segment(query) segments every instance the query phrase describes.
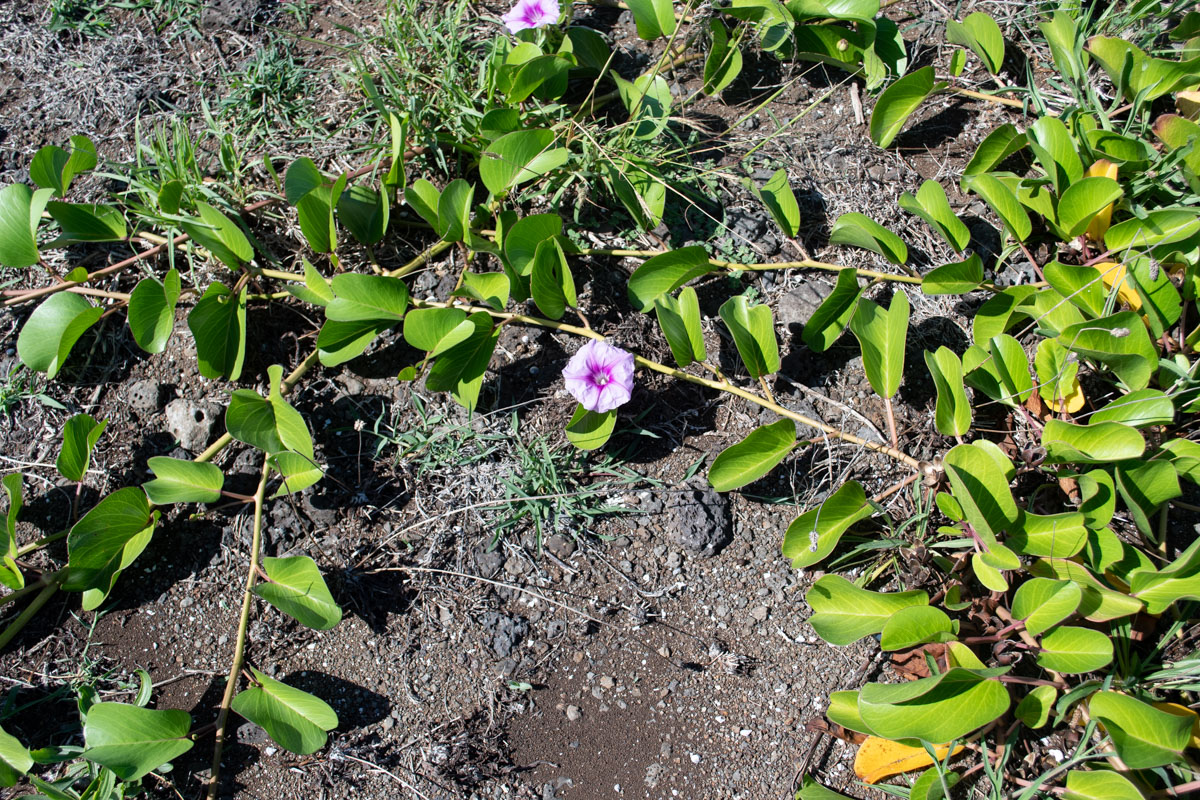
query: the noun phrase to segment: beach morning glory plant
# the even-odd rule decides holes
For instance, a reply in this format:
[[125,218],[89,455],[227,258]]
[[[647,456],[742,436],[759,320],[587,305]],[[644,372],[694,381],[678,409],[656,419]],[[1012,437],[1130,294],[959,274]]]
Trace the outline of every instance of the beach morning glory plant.
[[556,23],[560,14],[560,8],[557,0],[519,0],[514,6],[502,19],[510,32],[515,34],[523,30],[538,28]]
[[634,358],[632,354],[599,340],[590,340],[571,358],[563,373],[567,390],[574,396],[585,409],[599,413],[608,412],[629,401],[633,384]]

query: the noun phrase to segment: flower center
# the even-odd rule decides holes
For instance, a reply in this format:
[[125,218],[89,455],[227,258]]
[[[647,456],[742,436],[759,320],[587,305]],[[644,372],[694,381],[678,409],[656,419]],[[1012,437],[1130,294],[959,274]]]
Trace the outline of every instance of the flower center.
[[609,383],[612,379],[608,372],[603,370],[595,370],[592,375],[592,379],[595,384],[602,387]]

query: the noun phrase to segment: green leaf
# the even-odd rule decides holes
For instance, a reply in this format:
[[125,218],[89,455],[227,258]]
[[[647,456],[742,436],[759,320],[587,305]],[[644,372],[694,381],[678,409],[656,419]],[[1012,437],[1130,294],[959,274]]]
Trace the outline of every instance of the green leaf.
[[615,427],[617,413],[616,409],[601,413],[590,411],[578,403],[576,409],[566,427],[566,435],[569,441],[576,447],[582,450],[593,450],[603,446],[609,439]]
[[1041,515],[1021,510],[1017,524],[1011,531],[1006,543],[1012,550],[1024,555],[1058,558],[1068,558],[1080,552],[1086,544],[1087,534],[1084,514],[1077,512],[1064,512],[1055,514]]
[[514,63],[511,68],[514,72],[511,84],[506,93],[506,101],[512,105],[523,103],[532,96],[542,100],[556,100],[564,94],[568,86],[568,75],[573,63],[562,56],[542,54],[524,62]]
[[1105,234],[1105,246],[1116,256],[1131,248],[1146,249],[1187,239],[1200,231],[1200,218],[1196,211],[1179,209],[1164,209],[1148,212],[1144,218],[1135,217],[1111,226]]
[[158,710],[111,702],[94,703],[88,711],[84,727],[85,751],[81,754],[84,758],[109,768],[122,780],[134,781],[190,750],[194,743],[188,736],[192,721],[190,715],[180,710]]
[[324,307],[333,299],[333,294],[328,282],[306,257],[303,261],[304,273],[304,286],[298,286],[290,283],[286,288],[289,293],[305,302]]
[[1179,475],[1186,478],[1194,483],[1200,482],[1200,444],[1187,439],[1177,438],[1172,438],[1162,444],[1161,449],[1168,454]]
[[680,291],[678,299],[666,294],[659,296],[654,302],[656,316],[670,347],[673,357],[681,368],[686,367],[694,362],[703,362],[707,355],[702,328],[697,294],[692,287],[686,287]]
[[392,323],[403,319],[409,300],[407,285],[400,278],[356,273],[342,273],[334,276],[330,285],[335,298],[326,307],[327,320],[342,322],[388,321]]
[[1013,337],[1006,334],[1002,334],[993,338],[989,344],[992,357],[990,366],[999,383],[1001,397],[1013,404],[1024,404],[1033,393],[1033,382],[1030,374],[1028,359],[1020,343]]
[[489,191],[496,195],[502,195],[518,185],[534,179],[566,163],[569,153],[565,147],[555,147],[556,135],[549,130],[529,129],[508,133],[491,143],[481,155],[479,164],[480,178]]
[[977,148],[971,159],[963,170],[960,186],[966,192],[968,178],[993,171],[1004,160],[1027,145],[1026,133],[1020,132],[1012,123],[1004,123],[987,135]]
[[743,57],[739,48],[729,46],[727,29],[718,19],[710,19],[709,26],[712,44],[704,66],[702,91],[709,96],[716,95],[725,90],[741,72],[743,67]]
[[935,410],[935,424],[939,432],[946,436],[961,436],[969,430],[972,418],[972,410],[964,388],[962,363],[954,352],[944,345],[934,353],[925,350],[924,358],[935,384],[937,395]]
[[725,449],[717,456],[709,470],[708,481],[718,492],[725,492],[742,487],[766,475],[794,449],[796,442],[796,425],[791,419],[782,419],[754,430],[741,441]]
[[280,384],[282,369],[278,364],[268,368],[270,392],[267,399],[250,390],[234,390],[226,414],[227,429],[234,439],[249,444],[270,455],[286,450],[294,451],[312,460],[314,456],[312,441],[306,425],[301,415],[280,395]]
[[860,343],[865,373],[872,388],[881,398],[891,398],[897,393],[903,372],[906,339],[910,314],[909,302],[903,291],[897,291],[893,296],[889,307],[886,312],[877,304],[866,298],[861,298],[849,326]]
[[669,37],[675,32],[676,24],[672,0],[631,0],[626,4],[633,14],[638,37],[644,40],[652,41],[664,35]]
[[441,193],[428,180],[421,178],[405,189],[404,196],[407,203],[423,220],[436,230],[439,222],[438,209]]
[[151,513],[145,493],[139,488],[127,487],[106,496],[71,528],[67,541],[69,574],[63,588],[73,591],[84,591],[83,608],[93,610],[101,604],[120,574],[142,551],[149,542],[158,518],[157,512]]
[[800,789],[796,792],[795,800],[847,800],[846,796],[820,785],[811,775],[805,774],[803,777]]
[[914,781],[910,790],[908,800],[946,800],[950,797],[949,790],[960,782],[961,778],[960,773],[949,771],[940,776],[938,767],[929,767]]
[[404,321],[404,339],[415,348],[427,352],[429,357],[434,357],[470,338],[475,330],[474,325],[467,321],[466,311],[454,308],[419,308],[408,312]]
[[1102,210],[1122,197],[1124,192],[1119,183],[1111,178],[1096,176],[1076,180],[1061,194],[1057,210],[1058,224],[1066,238],[1073,238],[1083,234],[1094,217]]
[[607,183],[640,228],[647,230],[654,228],[661,222],[664,213],[667,189],[666,184],[652,175],[651,168],[630,160],[619,168],[612,165],[602,165],[602,173]]
[[1040,643],[1042,650],[1037,656],[1037,664],[1045,669],[1066,674],[1079,674],[1099,670],[1113,661],[1113,642],[1105,633],[1087,628],[1063,626],[1053,629],[1042,636]]
[[1055,420],[1047,420],[1042,433],[1042,445],[1047,451],[1046,461],[1051,464],[1076,462],[1102,464],[1139,457],[1145,451],[1145,440],[1137,430],[1123,424],[1112,422],[1104,422],[1087,425],[1078,425]]
[[172,269],[166,273],[162,282],[150,276],[141,280],[131,294],[128,309],[128,323],[134,339],[143,350],[150,353],[161,353],[165,349],[175,324],[175,308],[181,292],[181,281],[179,271]]
[[969,15],[961,22],[951,20],[946,23],[946,35],[949,42],[969,47],[979,58],[989,73],[996,76],[1003,63],[1005,49],[1004,40],[998,25],[988,14],[977,12]]
[[561,319],[567,307],[577,303],[574,281],[564,251],[555,238],[544,241],[537,246],[531,272],[531,288],[532,296],[539,309],[550,319]]
[[1040,23],[1039,27],[1049,47],[1056,68],[1064,77],[1073,82],[1077,82],[1086,73],[1085,58],[1078,36],[1078,27],[1075,19],[1069,11],[1063,10],[1053,12],[1049,21]]
[[426,382],[429,391],[449,391],[460,404],[472,412],[477,404],[483,378],[499,337],[500,329],[494,329],[489,314],[481,312],[469,316],[468,321],[476,328],[470,338],[442,354],[430,369]]
[[1055,192],[1060,198],[1065,196],[1066,190],[1082,178],[1084,173],[1084,168],[1073,140],[1064,123],[1057,117],[1048,115],[1041,117],[1032,124],[1027,131],[1028,142],[1040,167],[1051,181]]
[[897,593],[879,593],[859,588],[840,576],[829,574],[823,576],[814,583],[804,598],[814,612],[808,621],[821,638],[834,645],[848,645],[866,636],[881,632],[888,619],[903,608],[928,605],[928,595],[923,591],[912,591]]
[[987,342],[995,336],[1005,332],[1014,321],[1014,317],[1024,316],[1026,311],[1021,304],[1037,291],[1031,286],[1015,286],[1004,290],[992,296],[979,308],[972,322],[972,338],[977,343]]
[[286,558],[264,557],[262,566],[269,581],[256,584],[253,589],[254,593],[307,627],[318,630],[327,630],[335,626],[342,618],[342,611],[335,602],[315,562],[306,555]]
[[1072,560],[1064,559],[1039,559],[1030,566],[1030,572],[1039,577],[1049,577],[1057,579],[1074,581],[1080,585],[1082,592],[1082,597],[1078,611],[1080,615],[1092,622],[1102,622],[1136,614],[1145,607],[1141,600],[1110,589],[1099,581],[1082,565]]
[[[957,252],[962,252],[970,240],[970,231],[951,209],[944,188],[935,180],[926,180],[922,184],[916,196],[906,192],[900,196],[899,205],[904,209],[920,217],[936,231]],[[980,268],[980,282],[982,279],[982,268]]]
[[322,253],[331,253],[337,249],[337,238],[334,211],[339,202],[347,180],[346,175],[342,173],[330,187],[323,183],[298,199],[294,204],[297,210],[297,217],[303,236],[313,250]]
[[844,534],[856,523],[872,515],[873,509],[866,499],[862,485],[856,481],[849,481],[840,487],[817,507],[807,511],[795,519],[789,526],[784,537],[782,550],[784,557],[790,559],[794,568],[804,569],[823,560],[831,554]]
[[294,206],[304,197],[325,184],[325,179],[311,158],[303,157],[292,162],[285,173],[284,186],[284,192],[287,202]]
[[1109,770],[1070,770],[1066,777],[1066,792],[1062,796],[1064,800],[1145,800],[1143,793],[1125,775]]
[[934,80],[934,70],[932,66],[919,69],[899,79],[882,92],[877,100],[871,115],[869,128],[872,141],[880,147],[888,147],[911,115],[937,87]]
[[503,272],[475,273],[470,271],[462,273],[462,284],[451,296],[469,298],[485,304],[498,311],[502,311],[508,304],[511,293],[511,281],[508,275]]
[[1107,731],[1120,758],[1132,769],[1145,769],[1168,765],[1182,760],[1182,753],[1190,738],[1192,722],[1190,717],[1178,716],[1157,709],[1135,698],[1112,691],[1099,691],[1092,696],[1088,705],[1089,712]]
[[983,262],[978,254],[972,253],[965,261],[949,263],[933,269],[922,278],[921,291],[927,295],[961,295],[979,288],[984,278]]
[[802,341],[816,352],[824,352],[841,336],[850,322],[862,291],[858,283],[856,271],[852,268],[844,268],[838,272],[835,287],[805,324],[802,333]]
[[538,247],[542,242],[559,236],[563,230],[563,220],[558,214],[533,214],[518,220],[503,236],[504,254],[513,270],[519,275],[524,276],[530,275]]
[[55,201],[47,202],[47,209],[51,215],[60,225],[61,233],[50,245],[55,247],[77,242],[99,242],[122,241],[127,237],[128,231],[124,216],[116,207],[98,204],[72,204]]
[[1196,74],[1200,69],[1200,58],[1181,61],[1151,57],[1135,45],[1117,37],[1095,36],[1088,40],[1086,49],[1098,62],[1127,100],[1148,103],[1177,90],[1194,86],[1198,83]]
[[63,428],[63,443],[56,461],[56,467],[60,475],[70,481],[77,483],[83,481],[88,468],[92,451],[109,423],[107,419],[98,422],[88,414],[77,414],[68,419]]
[[280,474],[282,481],[280,486],[271,497],[276,498],[302,491],[315,484],[324,477],[324,472],[312,456],[292,451],[282,451],[269,457],[268,461],[273,469]]
[[631,82],[625,80],[614,72],[610,74],[616,84],[618,93],[629,114],[628,124],[633,126],[633,136],[638,139],[646,140],[653,139],[666,127],[672,104],[669,85],[663,77],[649,73],[641,75]]
[[389,223],[390,207],[385,193],[362,185],[349,186],[339,199],[337,207],[338,218],[356,240],[365,245],[373,245],[379,242],[385,234]]
[[977,443],[959,445],[951,449],[942,460],[953,491],[953,496],[960,504],[966,517],[976,532],[990,541],[995,541],[999,533],[1015,525],[1019,517],[1018,510],[1012,496],[1004,469],[992,455]]
[[301,755],[307,755],[321,748],[327,741],[326,732],[338,726],[338,717],[331,707],[319,698],[271,678],[251,667],[251,671],[258,686],[248,688],[234,697],[231,706],[236,713],[265,729],[274,741],[288,751]]
[[948,742],[961,737],[989,723],[1007,711],[1011,702],[1007,689],[998,681],[991,678],[1008,670],[972,670],[956,667],[938,675],[901,684],[867,683],[860,691],[859,710],[865,723],[880,736],[893,739],[917,738],[930,742]]
[[253,249],[245,235],[236,223],[214,207],[202,202],[196,202],[196,208],[201,216],[183,222],[182,226],[192,239],[231,269],[236,270],[253,258]]
[[838,217],[830,234],[829,244],[844,244],[864,248],[880,254],[890,262],[899,265],[906,263],[908,256],[907,248],[903,241],[893,233],[864,215],[851,211]]
[[1094,359],[1108,366],[1130,390],[1145,389],[1158,363],[1158,351],[1150,340],[1144,324],[1135,312],[1120,312],[1110,316],[1073,324],[1064,328],[1058,337],[1059,343],[1082,356]]
[[947,615],[938,608],[930,606],[912,606],[900,610],[890,617],[883,627],[880,648],[885,651],[899,650],[930,642],[944,642],[954,638],[955,626]]
[[1181,490],[1175,468],[1170,461],[1145,461],[1131,465],[1119,464],[1116,471],[1116,487],[1139,529],[1147,536],[1155,535],[1157,528],[1157,512],[1163,503],[1180,496]]
[[1180,600],[1200,597],[1200,540],[1196,540],[1169,565],[1158,571],[1147,569],[1136,571],[1130,576],[1130,592],[1145,603],[1150,614],[1160,614]]
[[1046,725],[1057,697],[1057,690],[1053,687],[1044,685],[1033,688],[1018,704],[1014,712],[1015,716],[1030,729],[1037,729]]
[[81,295],[65,292],[60,292],[50,296],[36,308],[22,328],[17,341],[17,350],[22,363],[33,370],[46,373],[48,379],[52,379],[58,374],[76,341],[105,313],[103,308],[94,306]]
[[36,153],[29,166],[30,178],[41,187],[54,190],[55,195],[61,198],[65,197],[75,176],[92,169],[98,164],[95,146],[91,139],[83,135],[75,135],[70,137],[73,148],[70,154],[61,148],[51,145],[44,146]]
[[42,213],[52,193],[51,189],[42,189],[36,192],[23,184],[14,184],[0,189],[0,266],[21,268],[38,264],[39,254],[35,237]]
[[801,218],[799,206],[789,183],[787,170],[781,169],[773,173],[761,188],[751,184],[751,188],[767,209],[776,223],[788,238],[794,238],[798,235]]
[[459,242],[465,239],[471,227],[471,206],[475,189],[466,181],[460,178],[453,181],[444,188],[438,202],[438,215],[437,232],[445,242]]
[[1014,193],[993,175],[982,173],[962,178],[965,189],[978,195],[988,204],[1001,220],[1007,231],[1019,241],[1026,240],[1032,231],[1032,224],[1028,214]]
[[190,502],[213,503],[220,499],[224,476],[220,469],[211,463],[190,461],[166,457],[150,457],[147,464],[156,477],[142,486],[151,503],[158,506]]
[[737,295],[726,301],[718,310],[719,315],[729,329],[739,354],[751,377],[756,379],[778,371],[780,367],[780,358],[771,309],[766,305],[750,306],[744,295]]
[[229,289],[219,282],[213,282],[188,316],[188,324],[196,343],[198,368],[204,377],[214,379],[223,377],[234,382],[240,377],[245,357],[246,339],[246,303],[247,291],[244,287],[236,297],[232,296]]
[[829,720],[850,730],[868,734],[872,733],[869,728],[862,720],[858,712],[858,702],[859,692],[854,690],[830,692],[826,716]]
[[336,366],[361,355],[374,339],[395,325],[395,320],[364,320],[356,322],[327,321],[322,327],[317,339],[320,362],[325,366]]
[[34,763],[29,751],[18,739],[0,728],[0,787],[10,787],[15,785],[20,776],[28,772],[32,767]]
[[1070,358],[1068,351],[1053,339],[1044,339],[1039,342],[1034,361],[1035,370],[1038,381],[1039,396],[1053,409],[1063,410],[1069,405],[1072,398],[1081,393],[1077,379],[1078,363]]

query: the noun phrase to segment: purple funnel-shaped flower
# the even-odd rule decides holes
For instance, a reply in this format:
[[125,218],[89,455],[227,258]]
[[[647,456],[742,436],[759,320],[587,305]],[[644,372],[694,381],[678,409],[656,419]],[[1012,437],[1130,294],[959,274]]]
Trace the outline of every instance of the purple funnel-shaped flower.
[[560,14],[560,8],[557,0],[519,0],[516,4],[502,19],[510,32],[514,34],[522,30],[537,28],[556,23]]
[[602,413],[612,410],[629,401],[633,384],[634,359],[632,354],[599,340],[590,340],[572,357],[563,373],[567,390],[575,397],[584,408],[594,412]]

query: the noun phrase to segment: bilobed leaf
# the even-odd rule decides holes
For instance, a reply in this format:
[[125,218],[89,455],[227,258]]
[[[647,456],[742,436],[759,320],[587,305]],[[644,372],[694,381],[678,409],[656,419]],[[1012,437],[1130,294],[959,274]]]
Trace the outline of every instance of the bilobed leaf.
[[712,43],[710,50],[705,62],[703,77],[703,92],[708,95],[717,95],[730,85],[741,72],[743,65],[743,55],[736,45],[730,48],[726,28],[720,20],[714,18],[709,21],[709,27]]
[[1150,340],[1145,327],[1138,315],[1133,312],[1120,312],[1107,317],[1075,323],[1064,328],[1058,336],[1059,343],[1082,356],[1094,359],[1108,366],[1130,390],[1145,389],[1158,363],[1158,351]]
[[821,785],[810,775],[805,774],[803,778],[800,789],[796,793],[796,800],[847,800],[847,796],[831,790]]
[[1103,36],[1095,36],[1087,41],[1086,49],[1100,64],[1111,80],[1122,92],[1128,102],[1137,100],[1147,103],[1179,89],[1191,87],[1197,83],[1196,73],[1200,68],[1200,58],[1177,60],[1151,57],[1135,45],[1120,38]]
[[526,276],[530,274],[538,246],[543,242],[561,234],[563,230],[563,220],[558,214],[533,214],[518,220],[505,234],[503,238],[504,254],[513,270],[519,275]]
[[374,339],[395,325],[395,320],[364,320],[355,322],[327,321],[322,327],[317,338],[317,346],[321,363],[326,366],[335,366],[360,356]]
[[861,298],[849,325],[860,344],[865,372],[872,389],[883,398],[892,398],[898,390],[903,371],[906,340],[910,311],[909,301],[903,291],[898,291],[893,295],[889,308],[885,311],[876,303],[866,298]]
[[992,17],[984,13],[977,12],[969,15],[961,22],[948,21],[946,25],[946,39],[952,43],[969,47],[981,60],[988,72],[993,75],[998,73],[1003,62],[1005,49],[1004,40],[999,27]]
[[972,670],[956,667],[938,675],[900,684],[867,683],[860,691],[859,709],[863,719],[878,735],[888,738],[917,738],[932,742],[947,742],[961,737],[989,723],[1006,712],[1012,703],[1008,691],[995,677],[1008,670]]
[[932,66],[919,69],[899,79],[882,92],[877,100],[871,115],[869,127],[871,139],[879,146],[885,148],[890,145],[910,116],[936,88],[934,77],[934,70]]
[[935,409],[935,424],[939,432],[947,436],[961,436],[969,430],[972,418],[972,410],[964,388],[962,364],[958,356],[946,346],[942,346],[934,353],[925,350],[924,358],[935,384],[937,395]]
[[67,590],[84,592],[83,604],[84,610],[93,610],[101,604],[120,574],[142,551],[149,542],[158,518],[158,512],[151,512],[145,493],[140,488],[128,487],[106,496],[71,528],[67,541],[69,574],[64,586]]
[[1140,600],[1123,593],[1114,591],[1103,584],[1083,565],[1069,559],[1038,559],[1028,569],[1036,576],[1072,581],[1080,585],[1082,596],[1078,613],[1086,619],[1093,622],[1103,622],[1132,615],[1141,611],[1146,605]]
[[439,221],[438,208],[441,192],[426,179],[420,177],[404,190],[404,196],[406,203],[427,223],[436,230]]
[[950,450],[943,459],[946,473],[953,489],[953,496],[960,504],[967,519],[978,534],[993,542],[999,533],[1010,528],[1017,522],[1019,515],[1009,487],[1009,482],[1002,467],[993,456],[977,443],[958,445]]
[[181,292],[181,281],[179,273],[175,268],[166,273],[162,282],[150,276],[141,280],[131,294],[128,309],[128,324],[136,342],[145,352],[160,353],[165,349],[175,323],[175,308]]
[[669,294],[660,295],[654,302],[656,316],[671,349],[673,356],[680,367],[686,367],[695,361],[704,361],[707,355],[704,341],[697,295],[693,287],[683,287],[677,299]]
[[629,278],[628,291],[630,301],[636,308],[644,313],[649,311],[658,297],[671,292],[693,279],[713,270],[706,249],[699,245],[681,248],[650,258],[637,268]]
[[304,285],[289,284],[286,288],[289,293],[305,302],[322,307],[327,306],[334,296],[328,282],[306,257],[303,261],[304,273]]
[[1159,710],[1135,698],[1112,691],[1101,691],[1093,694],[1087,705],[1091,716],[1098,721],[1110,737],[1119,757],[1132,769],[1145,769],[1168,765],[1181,760],[1183,751],[1189,741],[1192,723],[1190,719]]
[[234,382],[240,377],[245,357],[246,337],[246,303],[247,291],[244,287],[236,297],[232,296],[229,289],[219,282],[213,282],[188,316],[188,325],[196,342],[198,369],[204,377],[212,379],[223,377]]
[[936,180],[925,180],[915,196],[906,192],[900,196],[899,205],[906,210],[922,218],[957,252],[962,252],[970,240],[970,231],[951,209],[944,188]]
[[492,142],[480,157],[480,178],[488,189],[495,195],[505,194],[514,187],[547,173],[565,163],[569,155],[565,147],[555,146],[555,134],[549,130],[529,129],[513,131]]
[[973,253],[962,261],[945,264],[934,269],[924,276],[921,283],[921,291],[927,295],[959,295],[978,289],[984,278],[984,271],[981,258],[977,253]]
[[932,642],[943,642],[954,638],[955,625],[943,611],[933,606],[912,606],[901,610],[890,617],[884,625],[881,638],[881,649],[887,651],[898,650]]
[[1084,397],[1077,377],[1078,369],[1078,362],[1070,359],[1068,351],[1053,339],[1043,339],[1039,344],[1035,355],[1034,364],[1038,382],[1039,395],[1053,411],[1060,412],[1076,413],[1083,407]]
[[356,240],[363,244],[373,245],[379,242],[385,234],[389,223],[390,206],[385,193],[366,186],[356,184],[348,187],[338,200],[338,218]]
[[1017,130],[1011,123],[1006,123],[996,128],[984,138],[963,171],[960,186],[966,191],[967,178],[990,172],[1007,158],[1027,145],[1026,134]]
[[717,491],[724,492],[742,487],[764,476],[780,463],[796,445],[796,425],[791,419],[783,419],[754,430],[741,441],[725,449],[717,456],[709,470],[708,481]]
[[264,557],[262,565],[268,580],[254,585],[254,593],[307,627],[318,630],[327,630],[335,626],[342,618],[342,611],[333,598],[315,562],[306,555],[286,558]]
[[1187,239],[1200,230],[1200,217],[1195,210],[1175,209],[1162,209],[1148,212],[1144,218],[1134,217],[1111,226],[1104,236],[1104,246],[1116,256],[1131,248],[1146,249]]
[[429,372],[426,382],[427,388],[432,391],[449,391],[456,400],[470,411],[474,409],[477,404],[483,378],[499,337],[499,330],[494,328],[488,314],[480,312],[472,315],[467,320],[476,328],[469,338],[440,355]]
[[1086,528],[1084,514],[1077,512],[1066,512],[1044,515],[1022,510],[1006,541],[1007,546],[1021,555],[1061,558],[1072,557],[1081,551],[1086,544],[1088,532]]
[[196,207],[200,218],[192,218],[182,223],[184,229],[194,241],[231,269],[236,270],[243,264],[250,261],[254,255],[252,246],[240,228],[222,212],[206,203],[197,202]]
[[86,414],[76,414],[66,421],[63,430],[63,443],[56,461],[56,467],[60,475],[70,481],[78,483],[83,480],[88,468],[92,451],[109,423],[107,419],[98,421]]
[[50,245],[55,247],[77,242],[98,242],[121,241],[126,238],[128,231],[125,219],[120,210],[113,206],[100,204],[73,204],[54,201],[49,201],[46,209],[59,224],[61,233]]
[[1055,192],[1060,198],[1064,197],[1067,189],[1083,177],[1084,168],[1073,140],[1065,125],[1058,117],[1047,115],[1041,117],[1032,124],[1027,131],[1028,142],[1040,167],[1051,180]]
[[1130,578],[1130,590],[1133,595],[1146,603],[1147,611],[1153,614],[1159,614],[1183,598],[1200,598],[1200,540],[1196,540],[1170,564],[1160,570],[1144,569],[1133,572]]
[[674,33],[676,26],[676,20],[672,0],[632,0],[626,4],[633,14],[638,37],[644,40],[651,41],[663,36],[670,36]]
[[50,296],[37,307],[23,326],[17,340],[17,350],[22,363],[33,370],[46,373],[48,379],[52,379],[58,374],[75,343],[104,314],[104,309],[93,305],[83,296],[67,292],[60,292]]
[[13,184],[0,189],[0,266],[19,268],[27,267],[38,263],[39,254],[35,237],[42,213],[54,190],[49,189],[31,190],[26,184]]
[[254,678],[258,685],[246,689],[234,697],[231,707],[236,713],[265,729],[274,741],[291,752],[302,755],[310,754],[321,748],[327,742],[327,732],[338,726],[338,716],[328,704],[314,696],[276,680],[251,667]]
[[788,238],[795,238],[798,234],[801,219],[799,206],[789,183],[787,171],[781,168],[774,173],[761,188],[752,187],[776,223]]
[[1153,535],[1157,526],[1157,512],[1165,502],[1180,496],[1181,491],[1176,470],[1171,461],[1157,460],[1131,464],[1118,465],[1116,472],[1116,488],[1138,527],[1145,535]]
[[462,274],[462,284],[451,296],[469,298],[485,304],[498,311],[502,311],[508,304],[511,294],[511,280],[508,274],[500,272],[477,273],[468,271]]
[[65,197],[75,176],[96,167],[97,161],[95,145],[89,137],[82,135],[74,135],[69,138],[74,149],[68,154],[65,150],[54,145],[48,145],[38,150],[31,162],[29,168],[30,178],[41,187],[53,190],[56,196],[61,198]]
[[617,413],[616,409],[601,413],[586,409],[578,403],[576,409],[566,427],[566,435],[569,441],[576,447],[582,450],[593,450],[603,446],[607,442],[615,428]]
[[1042,446],[1047,450],[1047,463],[1097,463],[1102,464],[1139,457],[1145,451],[1145,440],[1137,430],[1117,422],[1104,422],[1087,425],[1078,425],[1057,420],[1047,420],[1042,433]]
[[831,554],[844,534],[856,523],[868,517],[874,512],[867,500],[862,485],[856,481],[849,481],[824,500],[818,507],[810,509],[792,521],[785,533],[782,550],[784,557],[790,559],[794,568],[803,569],[823,560]]
[[445,242],[462,242],[470,230],[471,206],[475,189],[466,181],[460,178],[453,181],[444,188],[438,202],[438,215],[437,232]]
[[1072,183],[1061,195],[1058,205],[1058,224],[1063,234],[1068,238],[1073,238],[1082,234],[1095,217],[1111,204],[1116,202],[1123,194],[1123,189],[1117,181],[1107,177],[1094,176],[1082,178]]
[[372,275],[357,273],[343,273],[335,276],[330,283],[334,298],[326,307],[326,319],[340,322],[387,321],[396,322],[403,318],[408,304],[409,296],[407,286],[401,279],[382,275]]
[[159,456],[148,458],[148,466],[156,477],[142,486],[153,505],[168,505],[176,503],[193,502],[213,503],[220,499],[224,476],[220,469],[211,463],[191,461]]
[[85,749],[81,756],[109,768],[122,780],[134,781],[190,750],[194,743],[188,736],[192,721],[190,715],[183,711],[173,709],[159,710],[112,702],[95,703],[88,711],[84,725]]
[[856,271],[852,268],[844,268],[838,272],[835,286],[832,291],[823,301],[803,327],[802,336],[804,343],[816,352],[824,352],[839,338],[848,326],[853,315],[862,290],[858,283]]
[[268,461],[270,465],[282,478],[279,488],[271,495],[272,499],[302,491],[315,484],[324,477],[324,471],[312,456],[292,451],[281,451],[269,457]]
[[285,173],[284,186],[285,197],[289,204],[296,205],[302,198],[321,186],[325,184],[325,179],[311,158],[303,157],[292,162]]
[[1037,664],[1045,669],[1066,674],[1077,674],[1095,671],[1111,663],[1113,656],[1113,642],[1105,633],[1091,629],[1071,626],[1060,626],[1044,634],[1040,642],[1042,649],[1037,656]]
[[736,295],[725,302],[718,310],[719,315],[729,329],[739,354],[751,377],[756,379],[778,371],[780,367],[780,359],[771,310],[767,305],[750,306],[744,295]]
[[538,245],[533,262],[530,284],[532,296],[539,309],[550,319],[560,319],[568,306],[576,306],[577,300],[573,277],[563,249],[556,238],[543,241]]
[[1033,384],[1029,369],[1028,359],[1019,342],[1013,337],[1006,334],[1002,334],[993,338],[989,344],[992,357],[991,366],[999,382],[1002,397],[1015,403],[1022,404],[1032,395]]
[[1042,727],[1047,723],[1057,697],[1057,690],[1052,686],[1041,685],[1033,688],[1018,704],[1014,712],[1015,716],[1030,729],[1037,729]]
[[404,322],[404,338],[413,347],[427,352],[429,357],[434,357],[468,339],[475,331],[474,325],[468,322],[466,311],[454,308],[417,308],[407,313]]
[[1019,241],[1024,241],[1032,231],[1032,223],[1027,212],[1013,192],[993,175],[982,173],[963,178],[964,188],[980,196],[1000,218],[1008,232]]
[[629,124],[633,125],[633,137],[645,140],[653,139],[666,127],[671,109],[672,103],[670,87],[662,76],[647,73],[638,77],[632,82],[624,80],[614,72],[611,76],[616,83],[618,94],[629,113]]
[[864,215],[852,211],[838,217],[830,234],[829,244],[844,244],[860,247],[880,254],[890,262],[898,265],[906,263],[908,256],[907,246],[898,236]]
[[902,608],[928,604],[928,595],[923,591],[911,591],[895,593],[879,593],[859,588],[844,578],[830,574],[817,579],[804,598],[814,612],[808,621],[820,637],[831,644],[840,645],[850,644],[866,636],[881,632],[887,620]]

